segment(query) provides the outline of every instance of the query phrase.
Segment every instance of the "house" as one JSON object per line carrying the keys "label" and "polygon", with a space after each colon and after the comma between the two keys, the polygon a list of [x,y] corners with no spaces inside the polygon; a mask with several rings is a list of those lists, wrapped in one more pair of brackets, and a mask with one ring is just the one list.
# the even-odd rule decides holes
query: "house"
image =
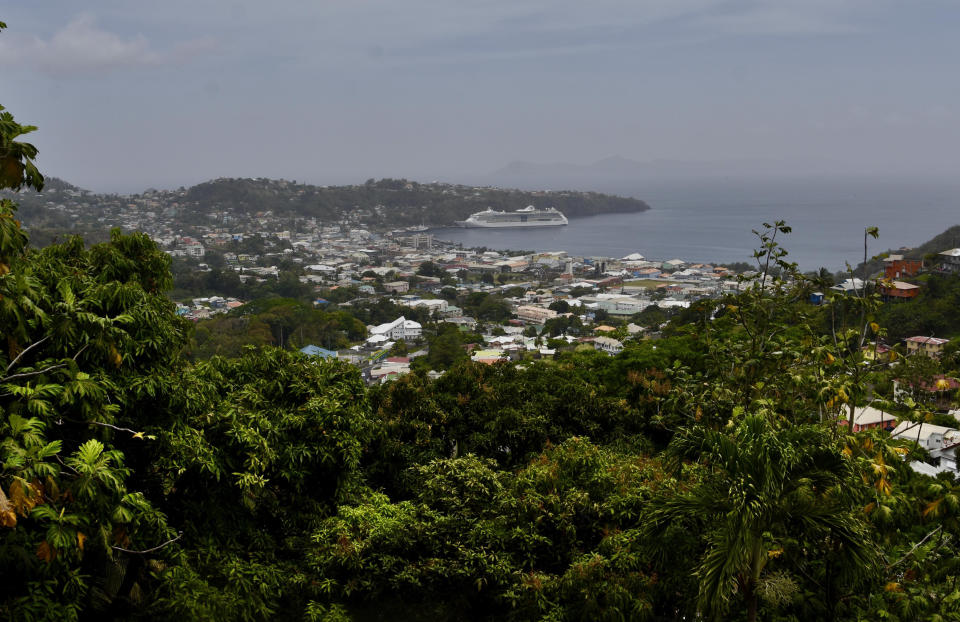
{"label": "house", "polygon": [[409,373],[410,371],[410,366],[409,362],[392,362],[386,361],[370,369],[369,374],[371,382],[383,383]]}
{"label": "house", "polygon": [[418,299],[414,300],[404,301],[399,304],[412,308],[427,308],[431,313],[435,312],[440,313],[446,313],[449,308],[449,303],[444,299]]}
{"label": "house", "polygon": [[472,330],[476,328],[477,323],[474,318],[466,316],[457,316],[455,317],[449,317],[444,320],[445,322],[457,325],[460,330]]}
{"label": "house", "polygon": [[337,352],[313,345],[309,345],[300,349],[300,352],[311,357],[317,357],[321,359],[335,359],[339,356]]}
{"label": "house", "polygon": [[862,354],[866,360],[888,360],[890,356],[891,348],[881,343],[872,342],[863,346],[861,349]]}
{"label": "house", "polygon": [[856,292],[857,291],[862,291],[864,287],[864,280],[857,278],[849,278],[829,289],[844,293]]}
{"label": "house", "polygon": [[[913,442],[924,448],[928,452],[936,467],[937,472],[949,470],[955,473],[957,469],[957,451],[960,447],[960,430],[932,424],[904,421],[891,432],[891,438]],[[911,462],[911,467],[920,472],[927,472],[923,468],[918,469]]]}
{"label": "house", "polygon": [[203,245],[199,243],[190,244],[184,245],[184,250],[187,256],[196,257],[203,257],[205,254],[205,249]]}
{"label": "house", "polygon": [[635,298],[627,296],[622,296],[606,297],[603,295],[591,299],[596,300],[597,308],[606,311],[612,315],[624,315],[628,316],[643,311],[649,304],[648,302]]}
{"label": "house", "polygon": [[384,283],[384,288],[386,292],[396,294],[401,294],[406,293],[409,289],[409,283],[406,281],[396,281],[392,282]]}
{"label": "house", "polygon": [[905,300],[915,298],[920,292],[920,286],[897,280],[881,283],[879,289],[880,293],[886,301],[899,300]]}
{"label": "house", "polygon": [[422,328],[421,324],[415,321],[405,319],[402,315],[394,321],[376,326],[368,326],[368,331],[371,336],[367,339],[368,343],[383,343],[389,340],[401,340],[416,339],[420,337],[422,333]]}
{"label": "house", "polygon": [[615,339],[601,336],[593,340],[594,346],[597,349],[605,352],[610,355],[617,355],[623,350],[623,346],[621,342]]}
{"label": "house", "polygon": [[[898,422],[898,418],[892,414],[870,406],[856,407],[854,413],[853,432],[859,432],[865,430],[878,428],[889,431],[893,430],[896,426]],[[848,420],[846,416],[842,416],[837,422],[845,426]]]}
{"label": "house", "polygon": [[938,255],[942,269],[955,272],[960,271],[960,248],[956,248],[940,252]]}
{"label": "house", "polygon": [[954,396],[960,388],[960,382],[955,378],[951,378],[941,374],[936,374],[928,381],[917,383],[906,382],[897,378],[893,382],[893,391],[895,399],[901,400],[909,396],[916,400],[931,404],[935,408],[943,411],[950,410],[954,404]]}
{"label": "house", "polygon": [[890,280],[899,279],[918,275],[923,270],[923,261],[918,259],[904,259],[902,255],[891,255],[884,259],[884,278]]}
{"label": "house", "polygon": [[541,324],[547,320],[557,317],[557,311],[541,307],[530,305],[522,305],[517,308],[516,313],[518,319],[527,322]]}
{"label": "house", "polygon": [[648,268],[643,268],[634,272],[635,276],[645,279],[650,279],[659,278],[662,274],[662,270],[658,268],[652,267],[646,267]]}
{"label": "house", "polygon": [[929,452],[940,450],[946,445],[952,444],[960,440],[960,430],[932,424],[904,421],[898,424],[891,433],[891,438],[915,442]]}
{"label": "house", "polygon": [[621,276],[611,276],[595,281],[595,286],[602,289],[607,288],[613,287],[618,285],[622,285],[623,281]]}
{"label": "house", "polygon": [[486,349],[488,350],[478,350],[472,354],[471,359],[476,362],[487,364],[492,364],[503,361],[507,361],[508,357],[503,350]]}
{"label": "house", "polygon": [[948,339],[922,336],[916,336],[905,339],[908,354],[921,354],[932,357],[938,357],[942,354],[944,347],[949,341]]}

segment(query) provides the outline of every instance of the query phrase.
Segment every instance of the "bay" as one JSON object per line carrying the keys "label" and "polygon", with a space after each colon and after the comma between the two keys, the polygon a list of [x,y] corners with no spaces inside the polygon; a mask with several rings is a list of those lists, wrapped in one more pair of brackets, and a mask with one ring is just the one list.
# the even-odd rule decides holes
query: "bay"
{"label": "bay", "polygon": [[612,214],[570,220],[569,226],[528,229],[474,229],[446,228],[433,230],[435,237],[473,247],[502,250],[565,251],[574,256],[598,256],[621,257],[637,251],[650,259],[664,260],[676,258],[698,262],[723,262],[749,261],[758,243],[751,230],[760,229],[763,223],[784,220],[794,231],[781,240],[791,259],[806,271],[825,267],[832,271],[842,270],[848,261],[853,266],[862,260],[864,227],[878,226],[881,238],[870,241],[870,256],[891,248],[918,245],[960,222],[960,182],[918,180],[857,179],[713,180],[651,182],[631,185],[606,186],[605,190],[646,200],[653,209],[642,213]]}

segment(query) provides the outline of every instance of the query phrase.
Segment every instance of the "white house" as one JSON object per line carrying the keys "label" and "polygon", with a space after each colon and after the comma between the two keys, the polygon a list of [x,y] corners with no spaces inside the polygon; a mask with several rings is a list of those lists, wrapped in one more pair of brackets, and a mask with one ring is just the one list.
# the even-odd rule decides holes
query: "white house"
{"label": "white house", "polygon": [[932,424],[903,421],[891,432],[891,438],[916,442],[929,452],[935,452],[960,441],[960,430]]}
{"label": "white house", "polygon": [[845,293],[861,290],[864,288],[864,280],[857,278],[847,278],[842,282],[830,288],[832,290]]}
{"label": "white house", "polygon": [[528,322],[542,323],[549,319],[557,317],[558,313],[553,310],[532,305],[522,305],[517,308],[516,313],[518,319]]}
{"label": "white house", "polygon": [[[405,317],[401,316],[392,322],[383,324],[376,326],[368,326],[368,331],[370,335],[369,341],[376,337],[385,337],[390,340],[396,341],[402,339],[416,339],[420,337],[422,333],[422,328],[421,324],[415,321],[405,319]],[[375,341],[384,341],[379,338]]]}
{"label": "white house", "polygon": [[946,269],[953,271],[960,271],[960,248],[955,248],[938,253],[942,266]]}
{"label": "white house", "polygon": [[203,245],[199,243],[195,243],[193,244],[185,245],[184,248],[185,251],[188,256],[197,257],[203,257],[205,254],[205,249]]}
{"label": "white house", "polygon": [[623,350],[623,346],[621,342],[615,339],[601,336],[596,338],[593,343],[594,343],[595,348],[605,352],[611,355],[619,354]]}
{"label": "white house", "polygon": [[401,305],[416,308],[420,307],[425,308],[433,312],[443,313],[447,312],[449,305],[448,301],[444,299],[418,299],[416,300],[404,301],[400,303]]}
{"label": "white house", "polygon": [[[960,446],[960,430],[926,423],[922,424],[914,422],[904,421],[891,432],[891,437],[909,441],[916,442],[929,452],[931,458],[939,468],[937,471],[950,470],[954,472],[958,470],[957,450]],[[920,472],[926,472],[914,466],[911,462],[911,467]]]}

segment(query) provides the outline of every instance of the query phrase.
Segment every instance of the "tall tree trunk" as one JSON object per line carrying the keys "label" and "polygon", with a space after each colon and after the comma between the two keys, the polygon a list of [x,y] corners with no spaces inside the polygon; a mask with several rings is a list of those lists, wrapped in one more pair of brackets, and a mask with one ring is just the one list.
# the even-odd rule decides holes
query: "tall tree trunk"
{"label": "tall tree trunk", "polygon": [[758,598],[752,582],[746,586],[744,595],[747,605],[747,618],[748,622],[756,622],[758,605]]}

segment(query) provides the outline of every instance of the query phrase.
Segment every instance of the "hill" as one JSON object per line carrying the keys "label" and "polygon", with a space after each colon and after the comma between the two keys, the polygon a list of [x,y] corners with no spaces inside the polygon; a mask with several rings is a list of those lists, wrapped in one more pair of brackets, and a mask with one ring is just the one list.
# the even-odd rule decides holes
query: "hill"
{"label": "hill", "polygon": [[487,207],[502,210],[515,210],[532,204],[538,207],[555,207],[572,219],[606,213],[638,212],[651,209],[644,201],[594,192],[562,191],[529,191],[440,183],[423,184],[401,179],[368,180],[365,184],[342,186],[321,186],[261,178],[222,178],[199,184],[188,189],[158,191],[150,189],[136,195],[116,195],[91,193],[56,179],[49,180],[43,192],[21,192],[16,195],[25,223],[34,229],[93,230],[111,226],[121,226],[128,229],[142,229],[151,219],[170,218],[183,225],[241,222],[252,218],[269,217],[290,219],[309,218],[332,222],[348,221],[372,228],[386,228],[416,225],[447,226]]}
{"label": "hill", "polygon": [[[871,258],[866,264],[866,274],[874,274],[883,271],[883,259],[892,254],[899,254],[909,259],[924,259],[929,263],[935,260],[937,254],[946,250],[960,247],[960,225],[954,225],[926,242],[912,248],[889,249],[885,252]],[[857,265],[857,274],[864,274],[864,263]]]}

